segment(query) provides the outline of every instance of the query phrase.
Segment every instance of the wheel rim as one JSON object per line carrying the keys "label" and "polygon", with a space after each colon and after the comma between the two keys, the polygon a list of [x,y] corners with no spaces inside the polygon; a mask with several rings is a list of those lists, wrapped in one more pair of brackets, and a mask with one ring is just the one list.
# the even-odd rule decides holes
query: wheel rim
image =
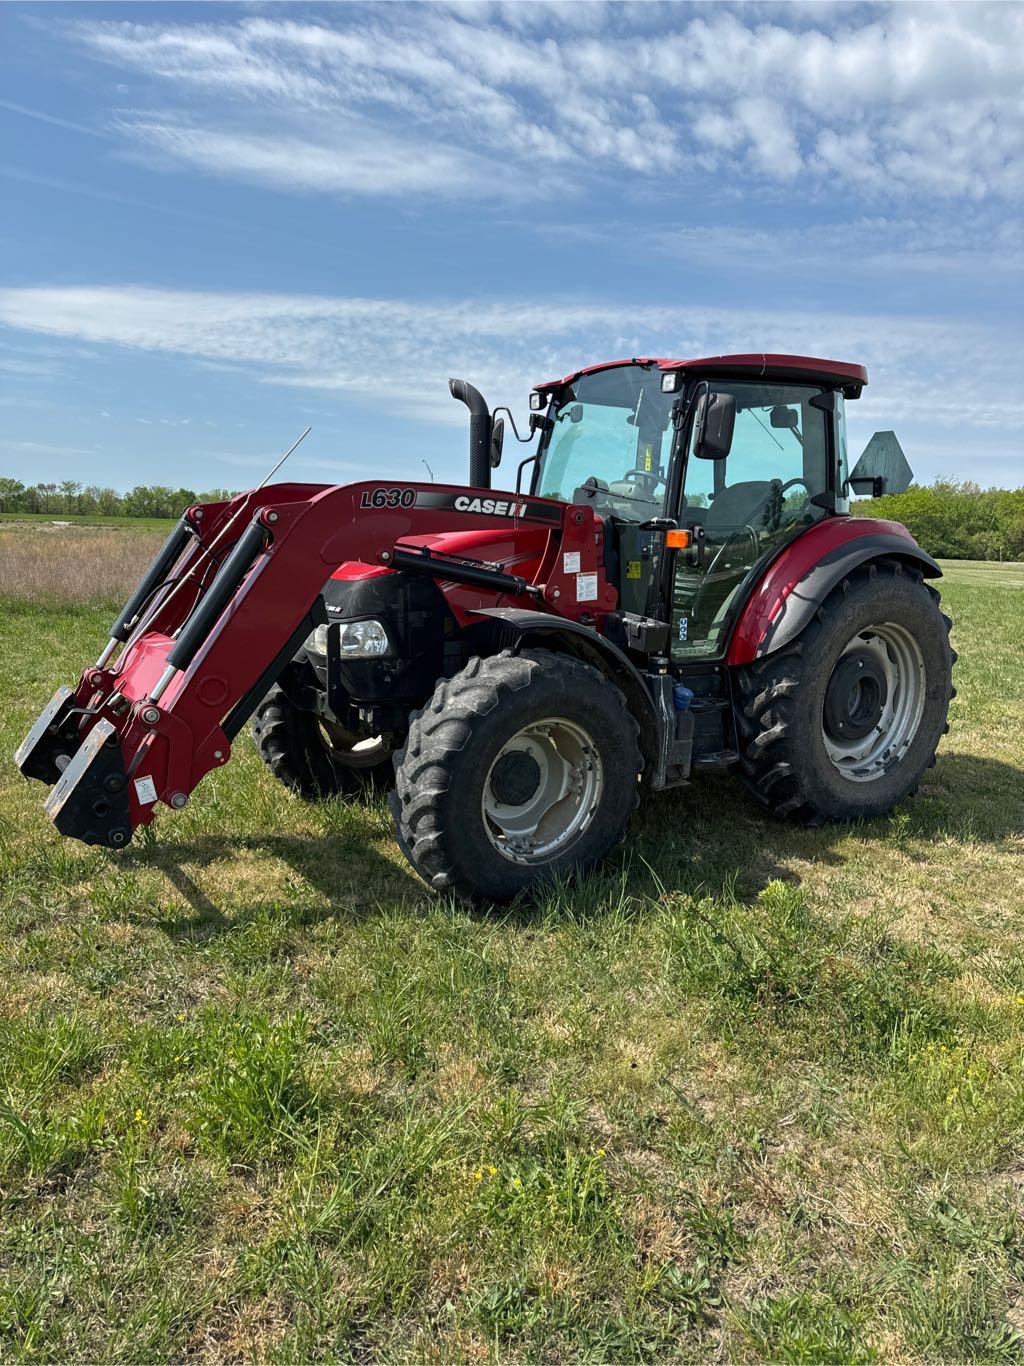
{"label": "wheel rim", "polygon": [[924,708],[927,673],[921,648],[911,631],[895,622],[865,628],[849,642],[833,668],[823,702],[822,729],[825,749],[835,769],[851,782],[876,781],[902,760],[917,734]]}
{"label": "wheel rim", "polygon": [[483,786],[482,809],[485,830],[493,847],[506,859],[522,864],[544,863],[578,841],[590,826],[598,808],[604,785],[603,767],[596,743],[584,728],[563,718],[549,718],[524,727],[506,742],[490,766]]}
{"label": "wheel rim", "polygon": [[333,762],[341,766],[356,769],[370,768],[382,763],[390,752],[382,737],[360,738],[334,723],[321,721],[321,731],[327,753]]}

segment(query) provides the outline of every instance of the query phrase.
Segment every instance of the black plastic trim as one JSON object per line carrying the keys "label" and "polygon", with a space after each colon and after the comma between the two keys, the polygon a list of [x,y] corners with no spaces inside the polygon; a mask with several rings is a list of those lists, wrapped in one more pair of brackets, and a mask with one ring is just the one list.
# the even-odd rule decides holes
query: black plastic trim
{"label": "black plastic trim", "polygon": [[854,569],[875,559],[888,558],[914,565],[928,578],[941,577],[943,572],[934,559],[919,547],[900,536],[880,533],[861,537],[837,547],[824,557],[803,577],[786,598],[783,608],[758,646],[756,657],[761,658],[791,643],[807,625],[829,593]]}

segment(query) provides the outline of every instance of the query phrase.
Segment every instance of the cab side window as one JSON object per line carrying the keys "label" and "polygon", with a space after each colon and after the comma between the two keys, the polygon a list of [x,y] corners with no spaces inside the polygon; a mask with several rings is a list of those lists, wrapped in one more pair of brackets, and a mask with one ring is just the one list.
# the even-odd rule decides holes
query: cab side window
{"label": "cab side window", "polygon": [[823,392],[819,387],[717,380],[712,388],[735,395],[738,407],[730,455],[721,460],[705,460],[688,453],[679,523],[703,529],[704,559],[698,566],[687,552],[678,553],[675,571],[673,653],[678,657],[717,653],[735,595],[754,566],[767,559],[808,524],[826,513],[811,500],[828,487],[828,426],[832,414],[811,401]]}

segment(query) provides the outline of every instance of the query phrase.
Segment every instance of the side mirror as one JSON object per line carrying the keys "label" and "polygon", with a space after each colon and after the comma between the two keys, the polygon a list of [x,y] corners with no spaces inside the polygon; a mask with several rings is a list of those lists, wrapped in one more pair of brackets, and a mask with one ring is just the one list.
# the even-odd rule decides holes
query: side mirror
{"label": "side mirror", "polygon": [[704,397],[702,407],[697,418],[697,430],[693,454],[699,458],[716,460],[726,458],[731,448],[736,418],[736,400],[734,395],[719,393],[709,393]]}
{"label": "side mirror", "polygon": [[848,486],[855,493],[874,497],[905,492],[913,480],[913,473],[893,431],[874,433],[848,478]]}
{"label": "side mirror", "polygon": [[493,422],[490,443],[490,464],[493,469],[501,463],[505,426],[503,418],[498,418]]}

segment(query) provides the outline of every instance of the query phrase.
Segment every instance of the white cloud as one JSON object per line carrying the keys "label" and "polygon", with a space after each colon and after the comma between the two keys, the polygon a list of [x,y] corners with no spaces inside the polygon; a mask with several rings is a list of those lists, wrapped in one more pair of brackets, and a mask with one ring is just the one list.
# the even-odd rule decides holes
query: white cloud
{"label": "white cloud", "polygon": [[463,193],[480,180],[482,170],[473,157],[455,150],[417,141],[414,145],[357,124],[335,128],[333,142],[316,142],[303,137],[221,131],[185,125],[138,121],[126,127],[141,144],[158,150],[170,158],[228,178],[259,181],[279,188],[385,197],[422,193]]}
{"label": "white cloud", "polygon": [[[1012,340],[999,327],[873,314],[626,305],[553,297],[520,300],[513,310],[501,299],[430,301],[304,295],[213,293],[108,286],[0,289],[0,324],[67,340],[68,344],[112,345],[156,353],[170,353],[227,366],[268,383],[335,394],[425,421],[463,425],[466,413],[447,395],[447,376],[460,373],[478,385],[492,403],[505,402],[521,413],[529,384],[554,378],[590,361],[641,354],[689,357],[726,352],[781,351],[866,362],[872,379],[861,401],[851,408],[855,442],[878,426],[907,426],[926,434],[991,432],[993,446],[1011,444],[1024,423],[1024,391],[1016,379],[1008,383],[1006,361]],[[913,463],[923,452],[907,447]]]}
{"label": "white cloud", "polygon": [[352,193],[469,195],[499,192],[509,176],[557,172],[560,190],[607,175],[654,180],[718,169],[739,170],[782,186],[846,188],[871,196],[1019,197],[1024,189],[1024,106],[1024,6],[998,3],[936,4],[923,6],[633,5],[406,5],[334,7],[316,21],[273,11],[217,23],[82,21],[73,30],[95,56],[142,77],[180,102],[170,114],[126,113],[119,124],[123,135],[177,163],[282,188]]}

